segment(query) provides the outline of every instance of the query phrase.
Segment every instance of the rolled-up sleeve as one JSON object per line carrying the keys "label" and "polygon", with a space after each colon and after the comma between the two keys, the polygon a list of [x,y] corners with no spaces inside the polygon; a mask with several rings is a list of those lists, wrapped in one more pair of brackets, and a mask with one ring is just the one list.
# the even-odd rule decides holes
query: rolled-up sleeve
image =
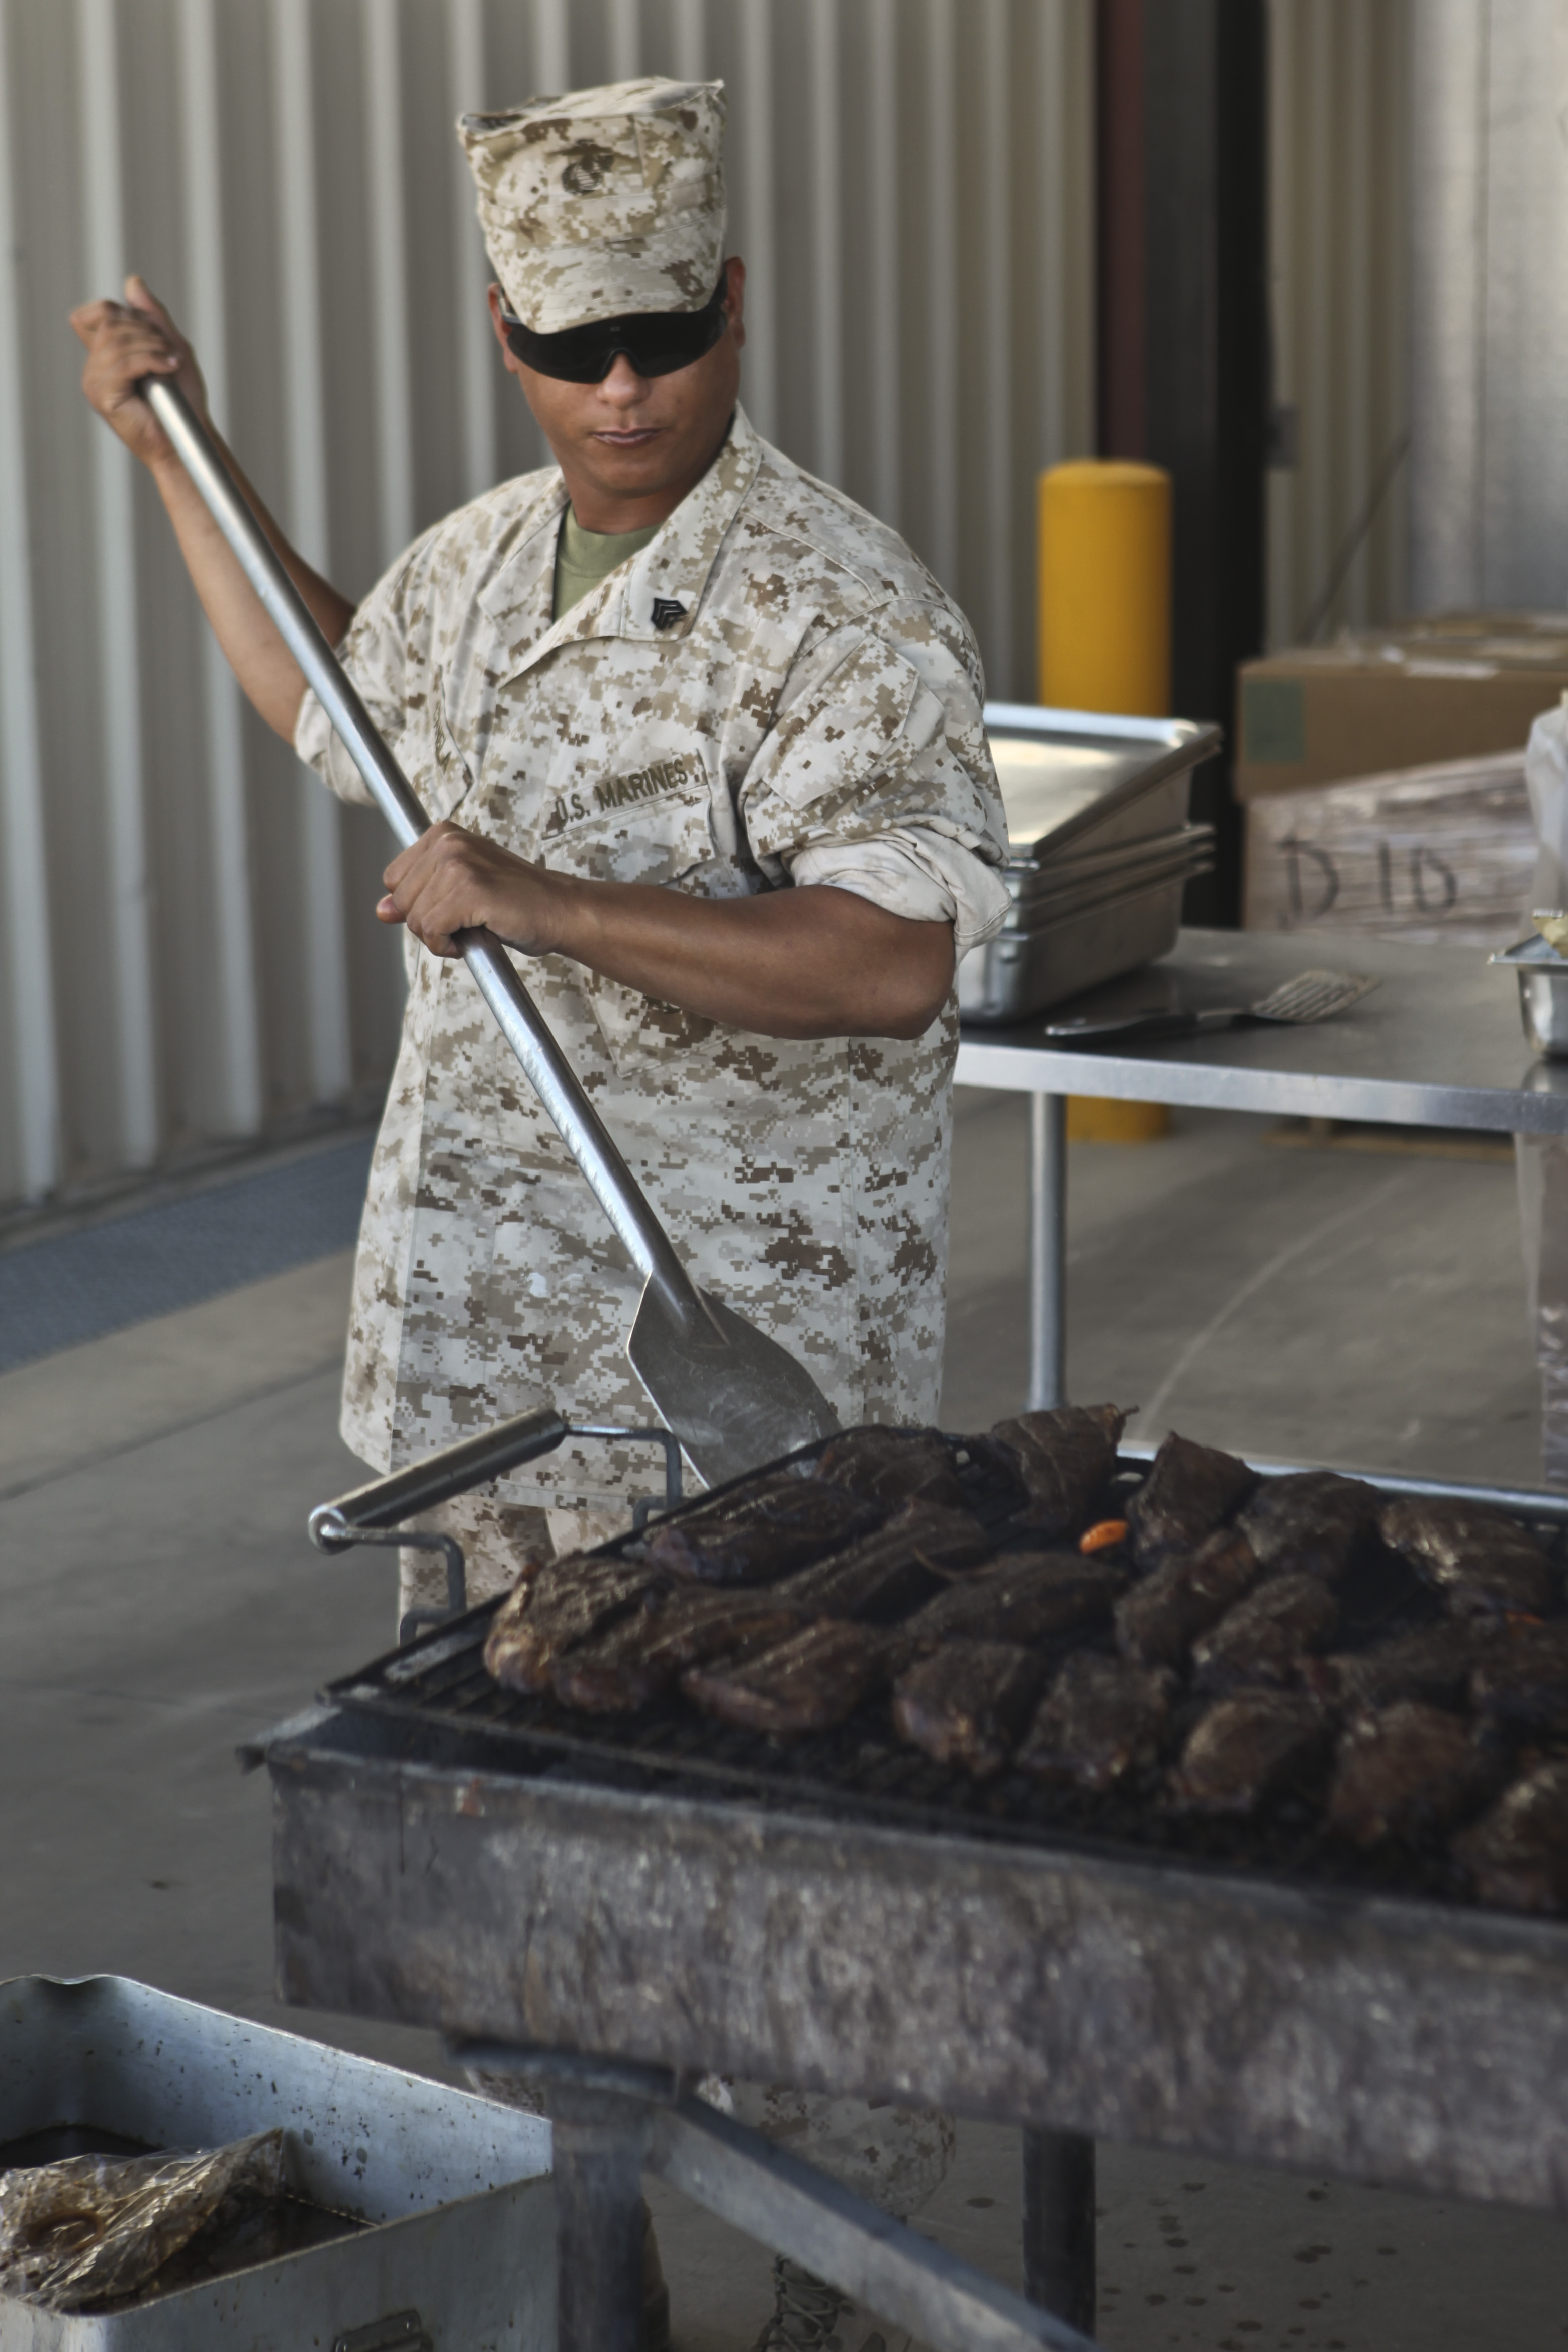
{"label": "rolled-up sleeve", "polygon": [[[377,730],[392,749],[422,798],[432,751],[427,720],[430,694],[429,595],[424,593],[424,555],[436,533],[423,537],[377,583],[359,608],[336,652]],[[350,804],[371,805],[371,796],[313,690],[307,689],[298,715],[292,742],[298,757],[316,771],[338,797]]]}
{"label": "rolled-up sleeve", "polygon": [[998,870],[1007,850],[1006,817],[982,723],[983,689],[973,646],[951,614],[914,604],[883,608],[873,625],[859,621],[825,632],[802,653],[792,670],[771,728],[740,789],[739,808],[752,852],[769,880],[840,887],[914,919],[952,921],[959,957],[996,932],[1010,904]]}

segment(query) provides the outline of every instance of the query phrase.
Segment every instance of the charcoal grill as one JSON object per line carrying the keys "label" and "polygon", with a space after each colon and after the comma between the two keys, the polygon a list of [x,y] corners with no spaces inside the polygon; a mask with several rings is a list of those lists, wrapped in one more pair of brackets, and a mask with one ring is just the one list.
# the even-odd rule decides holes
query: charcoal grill
{"label": "charcoal grill", "polygon": [[[438,2027],[494,2065],[557,2070],[558,2157],[619,2148],[621,2191],[597,2210],[625,2210],[640,2159],[754,2194],[749,2227],[853,2286],[855,2230],[793,2179],[810,2223],[784,2235],[773,2156],[711,2144],[719,2125],[678,2087],[708,2072],[934,2105],[1022,2126],[1026,2151],[1026,2276],[1036,2302],[1092,2325],[1092,2139],[1112,2138],[1549,2210],[1568,2210],[1568,1926],[1479,1910],[1432,1864],[1394,1872],[1330,1853],[1304,1826],[1196,1828],[1129,1807],[1048,1794],[1007,1776],[978,1787],[894,1745],[872,1711],[835,1733],[781,1745],[709,1725],[675,1706],[598,1722],[496,1689],[479,1662],[494,1603],[468,1612],[330,1687],[320,1706],[263,1744],[275,1788],[277,1966],[287,1999]],[[1043,2312],[967,2305],[966,2334],[935,2328],[928,2247],[892,2283],[873,2274],[873,2299],[936,2342],[1077,2342]],[[1560,1527],[1564,1498],[1387,1479],[1389,1488],[1472,1495]],[[975,1467],[972,1503],[1006,1544],[1006,1497]]]}

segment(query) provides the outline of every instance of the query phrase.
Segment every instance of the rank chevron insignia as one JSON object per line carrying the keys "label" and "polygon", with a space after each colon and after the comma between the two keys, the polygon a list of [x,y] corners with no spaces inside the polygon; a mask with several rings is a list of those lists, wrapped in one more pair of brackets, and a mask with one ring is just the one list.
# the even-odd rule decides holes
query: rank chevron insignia
{"label": "rank chevron insignia", "polygon": [[651,617],[653,627],[661,631],[668,628],[678,619],[685,617],[686,608],[680,601],[672,598],[656,597],[653,600]]}

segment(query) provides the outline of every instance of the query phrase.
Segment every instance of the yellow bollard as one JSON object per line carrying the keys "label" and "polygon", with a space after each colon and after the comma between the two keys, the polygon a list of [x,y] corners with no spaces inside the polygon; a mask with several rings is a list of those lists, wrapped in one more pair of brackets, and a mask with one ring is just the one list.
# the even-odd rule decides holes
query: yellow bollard
{"label": "yellow bollard", "polygon": [[[1070,709],[1159,716],[1167,712],[1170,696],[1171,478],[1163,468],[1125,460],[1078,460],[1042,471],[1038,481],[1039,692],[1041,704]],[[1169,1112],[1163,1105],[1071,1097],[1067,1112],[1068,1140],[1134,1142],[1158,1139],[1169,1130]]]}

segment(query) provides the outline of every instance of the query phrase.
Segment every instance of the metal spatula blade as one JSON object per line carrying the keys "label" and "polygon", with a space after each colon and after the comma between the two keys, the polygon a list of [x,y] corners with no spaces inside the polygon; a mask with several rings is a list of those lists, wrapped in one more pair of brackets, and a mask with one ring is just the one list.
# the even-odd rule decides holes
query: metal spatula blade
{"label": "metal spatula blade", "polygon": [[1313,1024],[1347,1007],[1376,987],[1377,982],[1374,976],[1315,970],[1299,975],[1245,1009],[1244,1016],[1254,1020],[1296,1024]]}
{"label": "metal spatula blade", "polygon": [[1301,973],[1250,1005],[1193,1010],[1150,1011],[1101,1019],[1083,1018],[1046,1024],[1044,1036],[1061,1043],[1087,1043],[1136,1036],[1176,1036],[1217,1032],[1252,1021],[1298,1025],[1316,1023],[1350,1006],[1378,985],[1375,976],[1316,970]]}
{"label": "metal spatula blade", "polygon": [[836,1431],[840,1424],[810,1375],[787,1350],[707,1291],[696,1294],[703,1312],[694,1318],[651,1280],[645,1286],[627,1344],[628,1356],[650,1396],[655,1399],[695,1470],[710,1488]]}

